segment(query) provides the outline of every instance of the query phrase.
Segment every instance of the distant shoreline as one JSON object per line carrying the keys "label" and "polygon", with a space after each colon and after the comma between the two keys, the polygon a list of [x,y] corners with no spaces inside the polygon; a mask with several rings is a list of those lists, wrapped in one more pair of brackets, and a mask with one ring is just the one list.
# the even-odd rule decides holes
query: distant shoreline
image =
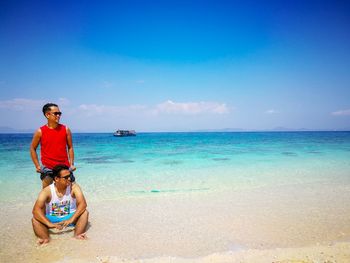
{"label": "distant shoreline", "polygon": [[[330,132],[334,133],[339,132],[350,132],[350,129],[346,130],[231,130],[233,131],[227,130],[211,130],[205,131],[207,130],[191,131],[141,131],[137,133],[139,134],[163,133],[165,133],[163,134],[170,133],[300,133],[325,132]],[[71,131],[75,134],[113,134],[113,132],[103,131],[80,131],[74,132],[74,130]],[[22,135],[29,134],[33,134],[34,130],[32,131],[22,131],[4,132],[0,131],[0,134],[3,135],[24,134]]]}

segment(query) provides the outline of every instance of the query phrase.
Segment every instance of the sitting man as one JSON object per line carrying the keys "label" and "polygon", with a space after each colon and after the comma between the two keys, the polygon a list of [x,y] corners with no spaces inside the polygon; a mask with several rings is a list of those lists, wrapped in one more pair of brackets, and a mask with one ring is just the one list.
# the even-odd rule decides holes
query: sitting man
{"label": "sitting man", "polygon": [[44,188],[40,193],[33,208],[33,216],[32,221],[33,229],[38,239],[38,243],[41,244],[48,243],[50,239],[49,236],[49,228],[54,228],[61,230],[70,225],[75,225],[75,231],[74,236],[78,239],[87,239],[86,233],[85,233],[88,221],[88,211],[86,210],[87,204],[85,198],[78,184],[71,184],[71,173],[68,166],[64,165],[58,165],[53,168],[53,173],[54,183]]}

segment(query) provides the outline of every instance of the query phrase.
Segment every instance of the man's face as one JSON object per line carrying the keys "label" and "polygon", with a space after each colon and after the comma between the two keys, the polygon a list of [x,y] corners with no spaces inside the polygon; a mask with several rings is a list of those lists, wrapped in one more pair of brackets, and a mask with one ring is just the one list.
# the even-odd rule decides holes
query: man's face
{"label": "man's face", "polygon": [[59,123],[61,114],[62,114],[59,109],[58,107],[53,106],[51,107],[50,108],[50,112],[49,110],[46,114],[46,118],[47,116],[48,120],[50,120],[54,122]]}
{"label": "man's face", "polygon": [[70,180],[71,172],[68,170],[63,170],[61,171],[59,176],[55,178],[56,183],[57,183],[61,185],[65,185],[67,186],[71,184],[71,178]]}

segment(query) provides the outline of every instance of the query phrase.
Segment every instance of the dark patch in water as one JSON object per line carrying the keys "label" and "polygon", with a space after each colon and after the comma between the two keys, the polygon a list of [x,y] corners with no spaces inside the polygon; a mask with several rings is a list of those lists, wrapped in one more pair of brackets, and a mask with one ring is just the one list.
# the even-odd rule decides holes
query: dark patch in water
{"label": "dark patch in water", "polygon": [[210,190],[210,188],[191,188],[189,189],[160,189],[142,190],[131,191],[128,193],[133,194],[149,194],[147,193],[155,194],[159,194],[166,193],[164,194],[178,193],[197,192],[203,192]]}
{"label": "dark patch in water", "polygon": [[320,154],[323,152],[317,151],[308,151],[308,153],[313,154]]}
{"label": "dark patch in water", "polygon": [[5,147],[2,149],[0,149],[1,153],[2,151],[5,152],[20,152],[24,149],[18,148],[11,148],[13,147],[9,148],[5,148]]}
{"label": "dark patch in water", "polygon": [[178,165],[182,163],[182,161],[178,160],[166,160],[162,162],[163,164],[170,165]]}
{"label": "dark patch in water", "polygon": [[87,151],[86,154],[97,154],[99,152],[97,151]]}
{"label": "dark patch in water", "polygon": [[175,193],[190,192],[203,191],[207,191],[210,189],[208,188],[197,188],[199,189],[193,188],[194,189],[189,188],[191,189],[162,189],[164,190],[157,189],[153,189],[149,191],[152,193]]}
{"label": "dark patch in water", "polygon": [[119,161],[122,163],[134,163],[135,161],[127,159],[123,159]]}
{"label": "dark patch in water", "polygon": [[290,156],[297,156],[297,154],[293,152],[282,152],[283,155]]}
{"label": "dark patch in water", "polygon": [[211,160],[218,161],[228,161],[231,159],[227,158],[214,158]]}
{"label": "dark patch in water", "polygon": [[104,157],[102,156],[100,157],[87,157],[82,159],[84,162],[89,163],[108,163],[112,162],[109,160],[112,158],[108,157]]}

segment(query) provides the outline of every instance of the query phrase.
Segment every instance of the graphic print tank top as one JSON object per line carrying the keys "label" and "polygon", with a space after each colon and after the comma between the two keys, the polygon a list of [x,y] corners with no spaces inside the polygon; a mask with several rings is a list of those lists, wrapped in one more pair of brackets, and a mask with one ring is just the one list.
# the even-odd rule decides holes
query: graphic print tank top
{"label": "graphic print tank top", "polygon": [[71,196],[71,184],[67,187],[65,195],[61,198],[58,197],[55,189],[55,185],[53,182],[50,186],[51,196],[51,200],[50,202],[46,204],[46,214],[49,215],[53,216],[62,217],[67,215],[76,211],[76,199]]}

